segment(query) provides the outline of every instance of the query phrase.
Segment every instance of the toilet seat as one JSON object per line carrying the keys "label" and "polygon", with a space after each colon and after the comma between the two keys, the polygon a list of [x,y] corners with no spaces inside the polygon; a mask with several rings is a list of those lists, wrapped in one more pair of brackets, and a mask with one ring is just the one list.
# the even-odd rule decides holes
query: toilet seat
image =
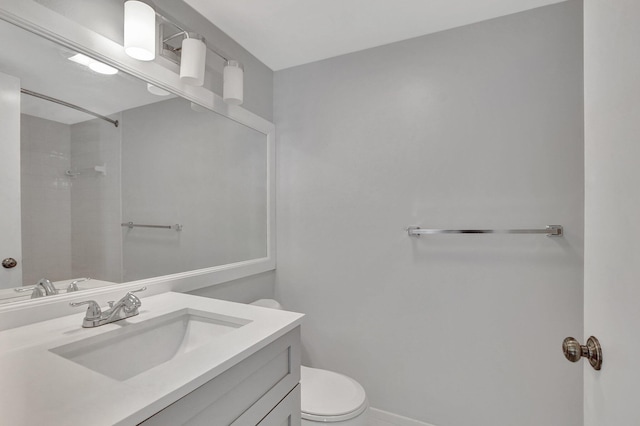
{"label": "toilet seat", "polygon": [[364,412],[368,408],[368,403],[364,389],[358,382],[344,375],[330,371],[302,366],[301,371],[301,381],[302,403],[301,410],[303,419],[319,422],[335,422],[344,421],[356,417]]}

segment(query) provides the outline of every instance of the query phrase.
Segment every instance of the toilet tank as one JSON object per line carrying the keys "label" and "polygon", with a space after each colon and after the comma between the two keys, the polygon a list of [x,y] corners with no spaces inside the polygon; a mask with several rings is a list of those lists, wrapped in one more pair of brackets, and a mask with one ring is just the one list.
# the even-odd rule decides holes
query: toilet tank
{"label": "toilet tank", "polygon": [[274,309],[283,310],[283,308],[281,304],[277,301],[273,299],[260,299],[250,303],[252,305],[270,308]]}

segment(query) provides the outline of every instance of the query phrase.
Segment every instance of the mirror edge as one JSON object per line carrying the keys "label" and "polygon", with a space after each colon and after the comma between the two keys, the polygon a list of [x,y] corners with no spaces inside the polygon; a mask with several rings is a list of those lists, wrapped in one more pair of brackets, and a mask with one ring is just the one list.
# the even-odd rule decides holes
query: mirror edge
{"label": "mirror edge", "polygon": [[131,289],[144,285],[148,287],[147,296],[168,291],[189,291],[218,284],[272,270],[276,268],[275,214],[275,124],[239,106],[225,104],[221,96],[203,87],[188,86],[180,82],[179,75],[155,62],[139,62],[127,56],[121,45],[31,0],[4,0],[0,8],[1,19],[65,47],[92,57],[138,78],[168,91],[266,135],[267,144],[267,257],[124,283],[114,286],[83,291],[79,294],[60,295],[52,299],[45,298],[15,302],[0,306],[0,330],[7,329],[73,313],[68,305],[70,301],[89,298],[104,303]]}

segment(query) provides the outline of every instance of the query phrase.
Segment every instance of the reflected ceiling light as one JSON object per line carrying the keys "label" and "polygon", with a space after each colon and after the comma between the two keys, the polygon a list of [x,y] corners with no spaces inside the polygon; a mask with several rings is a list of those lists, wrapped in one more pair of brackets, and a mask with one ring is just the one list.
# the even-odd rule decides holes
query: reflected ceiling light
{"label": "reflected ceiling light", "polygon": [[150,6],[140,1],[132,0],[127,0],[124,4],[124,46],[126,54],[135,59],[146,61],[150,61],[155,59],[156,36],[156,15],[154,9]]}
{"label": "reflected ceiling light", "polygon": [[206,59],[206,51],[207,49],[204,41],[190,37],[185,33],[185,37],[182,42],[180,69],[180,77],[183,82],[195,86],[202,86],[204,82]]}
{"label": "reflected ceiling light", "polygon": [[223,72],[223,99],[226,103],[234,105],[241,105],[243,102],[243,78],[244,72],[242,64],[240,62],[233,60],[227,60]]}
{"label": "reflected ceiling light", "polygon": [[171,94],[171,93],[150,83],[147,83],[147,90],[152,94],[159,96],[167,96]]}
{"label": "reflected ceiling light", "polygon": [[115,68],[105,64],[97,61],[94,61],[88,65],[89,68],[95,72],[102,74],[109,75],[114,75],[118,73],[118,70]]}
{"label": "reflected ceiling light", "polygon": [[75,55],[68,58],[69,60],[88,67],[91,62],[95,60],[92,59],[87,56],[79,53]]}
{"label": "reflected ceiling light", "polygon": [[118,73],[118,69],[115,68],[93,59],[85,55],[79,53],[69,58],[69,60],[88,67],[93,71],[102,74],[109,75],[113,75]]}

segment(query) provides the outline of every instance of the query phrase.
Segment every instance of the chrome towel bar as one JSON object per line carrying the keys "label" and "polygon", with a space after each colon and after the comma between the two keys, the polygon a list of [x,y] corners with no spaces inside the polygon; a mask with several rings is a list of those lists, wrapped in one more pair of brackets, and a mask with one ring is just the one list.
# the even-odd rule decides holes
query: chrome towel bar
{"label": "chrome towel bar", "polygon": [[414,226],[407,228],[408,235],[418,237],[421,235],[444,234],[544,234],[548,236],[563,236],[563,227],[560,225],[550,225],[543,229],[466,229],[462,230],[444,229],[424,229],[420,227]]}
{"label": "chrome towel bar", "polygon": [[132,222],[128,222],[126,223],[122,223],[121,226],[124,227],[129,227],[127,228],[132,229],[135,227],[146,228],[169,229],[173,229],[177,231],[181,231],[183,229],[183,225],[179,224],[171,225],[155,225],[137,224]]}

